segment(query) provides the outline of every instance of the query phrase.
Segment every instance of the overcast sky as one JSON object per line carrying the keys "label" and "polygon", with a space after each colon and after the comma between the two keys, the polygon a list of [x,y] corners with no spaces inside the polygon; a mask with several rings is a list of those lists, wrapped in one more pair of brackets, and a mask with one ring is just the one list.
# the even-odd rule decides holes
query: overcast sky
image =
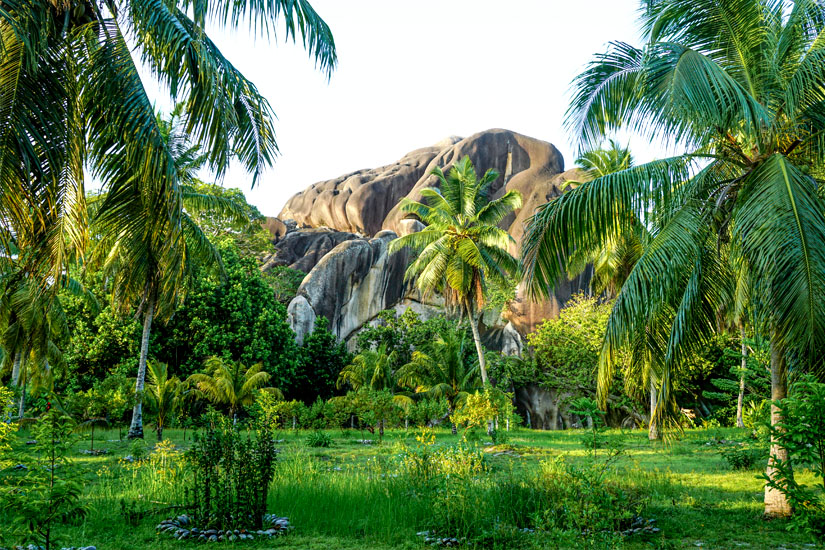
{"label": "overcast sky", "polygon": [[[352,171],[391,163],[413,149],[429,145],[451,135],[467,136],[489,128],[505,128],[553,143],[564,155],[566,166],[574,164],[574,144],[561,125],[569,100],[569,84],[596,52],[604,51],[607,41],[620,40],[638,44],[637,0],[347,0],[310,0],[313,6],[332,28],[340,62],[329,82],[299,45],[253,38],[246,30],[209,32],[222,51],[267,97],[278,117],[276,128],[281,155],[254,190],[250,190],[251,179],[240,168],[231,169],[223,184],[241,188],[264,215],[277,215],[288,198],[313,183]],[[629,139],[637,160],[648,160],[664,153],[640,140]],[[162,108],[169,104],[151,84],[146,87]]]}

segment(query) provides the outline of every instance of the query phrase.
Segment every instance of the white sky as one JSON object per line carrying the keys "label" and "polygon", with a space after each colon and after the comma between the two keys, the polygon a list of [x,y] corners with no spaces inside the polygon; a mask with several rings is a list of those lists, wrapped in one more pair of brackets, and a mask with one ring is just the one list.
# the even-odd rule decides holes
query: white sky
{"label": "white sky", "polygon": [[[413,149],[430,145],[450,135],[465,136],[497,126],[549,141],[562,151],[567,168],[573,165],[574,145],[563,129],[562,120],[569,101],[569,84],[595,53],[603,51],[607,42],[615,39],[639,44],[636,20],[638,0],[310,0],[314,8],[330,25],[338,47],[339,65],[329,82],[299,45],[251,38],[246,28],[236,31],[210,31],[210,35],[232,63],[257,85],[278,116],[276,128],[281,155],[253,191],[250,178],[242,169],[232,168],[223,185],[241,188],[264,215],[276,216],[288,198],[316,181],[333,178],[354,170],[391,163]],[[629,140],[636,160],[649,160],[664,153],[640,139]],[[162,108],[169,103],[147,80],[149,92]]]}

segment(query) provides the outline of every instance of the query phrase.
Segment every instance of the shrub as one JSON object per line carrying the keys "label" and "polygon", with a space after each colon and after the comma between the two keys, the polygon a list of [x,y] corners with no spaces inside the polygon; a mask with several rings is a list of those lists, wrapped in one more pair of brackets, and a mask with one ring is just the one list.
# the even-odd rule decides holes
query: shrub
{"label": "shrub", "polygon": [[194,446],[186,453],[191,470],[191,482],[188,493],[192,501],[193,519],[197,527],[227,529],[249,528],[260,529],[266,509],[269,486],[273,478],[277,453],[271,426],[257,422],[253,431],[244,437],[224,416],[219,421],[208,427],[204,434],[196,435]]}
{"label": "shrub", "polygon": [[[805,375],[790,387],[789,397],[776,403],[782,414],[782,421],[771,429],[771,434],[776,441],[788,451],[789,458],[788,462],[776,461],[776,475],[772,478],[762,474],[768,486],[783,492],[787,497],[795,512],[789,524],[790,529],[804,531],[819,539],[825,538],[825,490],[823,486],[825,471],[825,384],[816,381],[813,376]],[[814,488],[809,488],[797,482],[792,473],[791,463],[806,465],[820,481]]]}
{"label": "shrub", "polygon": [[37,464],[29,469],[19,485],[2,494],[2,506],[12,519],[13,525],[26,539],[42,545],[47,550],[55,547],[57,537],[54,531],[56,523],[84,518],[87,509],[81,504],[82,485],[74,479],[71,462],[66,456],[75,440],[73,436],[75,425],[69,417],[49,404],[46,412],[35,425],[33,434],[37,441],[35,449],[38,453]]}
{"label": "shrub", "polygon": [[332,438],[326,433],[320,430],[316,430],[307,435],[305,442],[308,447],[319,448],[327,448],[331,446],[332,442]]}
{"label": "shrub", "polygon": [[629,527],[634,518],[640,515],[649,498],[640,491],[624,488],[608,477],[609,469],[607,465],[594,463],[579,465],[568,463],[562,455],[552,460],[542,462],[540,473],[536,482],[540,507],[533,515],[534,528],[555,534],[558,539],[570,535],[575,539],[581,537],[582,547],[614,547],[620,543],[622,531]]}
{"label": "shrub", "polygon": [[762,466],[767,455],[767,449],[763,447],[752,447],[742,444],[735,444],[734,446],[723,448],[719,451],[722,456],[731,468],[735,470],[747,470],[754,469],[755,466]]}

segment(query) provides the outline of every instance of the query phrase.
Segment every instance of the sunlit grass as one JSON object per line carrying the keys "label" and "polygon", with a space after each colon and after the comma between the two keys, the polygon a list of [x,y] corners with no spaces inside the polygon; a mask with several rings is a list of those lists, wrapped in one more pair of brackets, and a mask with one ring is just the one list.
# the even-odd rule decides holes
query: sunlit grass
{"label": "sunlit grass", "polygon": [[[244,543],[247,548],[422,548],[417,532],[428,528],[432,514],[429,501],[416,494],[407,480],[398,476],[398,457],[406,445],[415,445],[414,431],[390,430],[381,443],[371,433],[328,431],[334,442],[330,448],[310,448],[305,445],[306,432],[286,430],[277,435],[281,452],[269,500],[270,512],[289,517],[295,531],[279,540]],[[623,486],[640,489],[651,498],[644,515],[656,519],[662,533],[656,537],[625,539],[625,548],[804,548],[811,542],[802,535],[787,532],[782,521],[762,521],[762,485],[758,471],[731,471],[714,446],[705,445],[712,438],[744,438],[746,434],[733,430],[690,430],[668,444],[650,443],[644,431],[609,431],[606,436],[611,447],[623,449],[611,462],[612,474]],[[176,449],[162,458],[157,453],[141,464],[124,461],[133,444],[119,438],[118,430],[96,430],[95,449],[109,449],[109,454],[94,457],[80,452],[89,448],[89,434],[82,434],[72,455],[77,472],[83,480],[90,514],[82,525],[61,527],[72,545],[94,545],[101,549],[162,549],[193,545],[155,534],[154,526],[160,520],[175,514],[184,500],[185,474],[176,456],[191,445],[191,430],[184,441],[181,429],[164,431]],[[467,513],[466,522],[520,522],[515,511],[519,504],[500,491],[501,482],[531,479],[543,461],[564,453],[572,462],[592,461],[582,444],[582,431],[546,432],[515,430],[504,444],[491,447],[483,433],[476,437],[476,445],[483,450],[490,469],[472,486],[472,506]],[[13,463],[30,461],[29,434],[21,431],[14,445]],[[135,525],[128,525],[121,514],[121,502],[146,515]],[[436,446],[457,443],[460,438],[445,430],[437,431]],[[8,485],[20,480],[22,473],[6,470],[0,474],[0,484]],[[803,482],[813,482],[810,472],[797,472]],[[0,546],[18,542],[4,539],[0,529]],[[376,440],[368,446],[358,441],[363,437]],[[146,434],[150,449],[155,443],[151,433]],[[599,455],[606,458],[607,450],[600,448]],[[0,511],[0,526],[7,518]]]}

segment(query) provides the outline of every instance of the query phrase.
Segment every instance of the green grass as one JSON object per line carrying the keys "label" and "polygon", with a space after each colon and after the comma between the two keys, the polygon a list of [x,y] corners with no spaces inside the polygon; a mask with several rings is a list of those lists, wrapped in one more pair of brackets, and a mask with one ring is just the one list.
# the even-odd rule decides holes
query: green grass
{"label": "green grass", "polygon": [[[326,550],[337,548],[424,548],[416,533],[428,528],[433,517],[432,502],[418,494],[403,475],[399,476],[397,457],[405,444],[415,445],[414,431],[389,430],[383,442],[370,445],[358,444],[361,434],[329,430],[333,443],[329,448],[311,448],[305,445],[307,432],[280,431],[280,458],[270,495],[270,512],[289,517],[295,531],[276,540],[239,543],[242,548],[298,548]],[[762,521],[762,484],[756,471],[731,471],[714,446],[705,445],[713,436],[742,439],[745,434],[732,429],[688,431],[670,445],[650,444],[644,432],[607,432],[611,444],[624,450],[611,466],[611,479],[626,488],[637,489],[650,497],[643,516],[657,519],[660,535],[628,538],[623,541],[624,548],[711,548],[716,549],[813,548],[807,536],[787,531],[784,521]],[[129,442],[119,440],[117,431],[97,431],[95,448],[109,448],[110,455],[90,456],[78,452],[89,445],[88,434],[78,442],[72,456],[77,472],[83,479],[89,514],[82,524],[59,526],[69,545],[95,545],[99,549],[163,549],[197,546],[195,542],[180,542],[154,532],[157,522],[176,513],[166,508],[182,502],[185,472],[172,460],[156,460],[140,465],[126,463],[121,459],[131,451]],[[488,459],[489,469],[467,492],[461,517],[467,525],[505,523],[518,526],[528,520],[519,516],[519,502],[501,490],[538,473],[540,462],[564,453],[570,461],[585,464],[591,461],[581,443],[582,431],[546,432],[522,430],[510,432],[507,444],[485,447],[483,439],[477,443]],[[31,461],[31,448],[25,445],[28,433],[20,432],[13,446],[13,464]],[[127,525],[121,514],[121,500],[149,514],[135,526]],[[191,445],[191,440],[184,441],[180,430],[164,431],[179,451]],[[14,484],[23,474],[8,469],[0,472],[0,485]],[[459,438],[446,431],[437,431],[437,445],[457,442]],[[20,543],[9,538],[7,529],[0,529],[0,546]],[[516,541],[528,548],[533,543],[528,535]],[[802,481],[812,482],[810,472],[797,472]],[[0,510],[0,526],[7,526],[8,518]],[[499,542],[499,548],[512,547],[511,543]]]}

